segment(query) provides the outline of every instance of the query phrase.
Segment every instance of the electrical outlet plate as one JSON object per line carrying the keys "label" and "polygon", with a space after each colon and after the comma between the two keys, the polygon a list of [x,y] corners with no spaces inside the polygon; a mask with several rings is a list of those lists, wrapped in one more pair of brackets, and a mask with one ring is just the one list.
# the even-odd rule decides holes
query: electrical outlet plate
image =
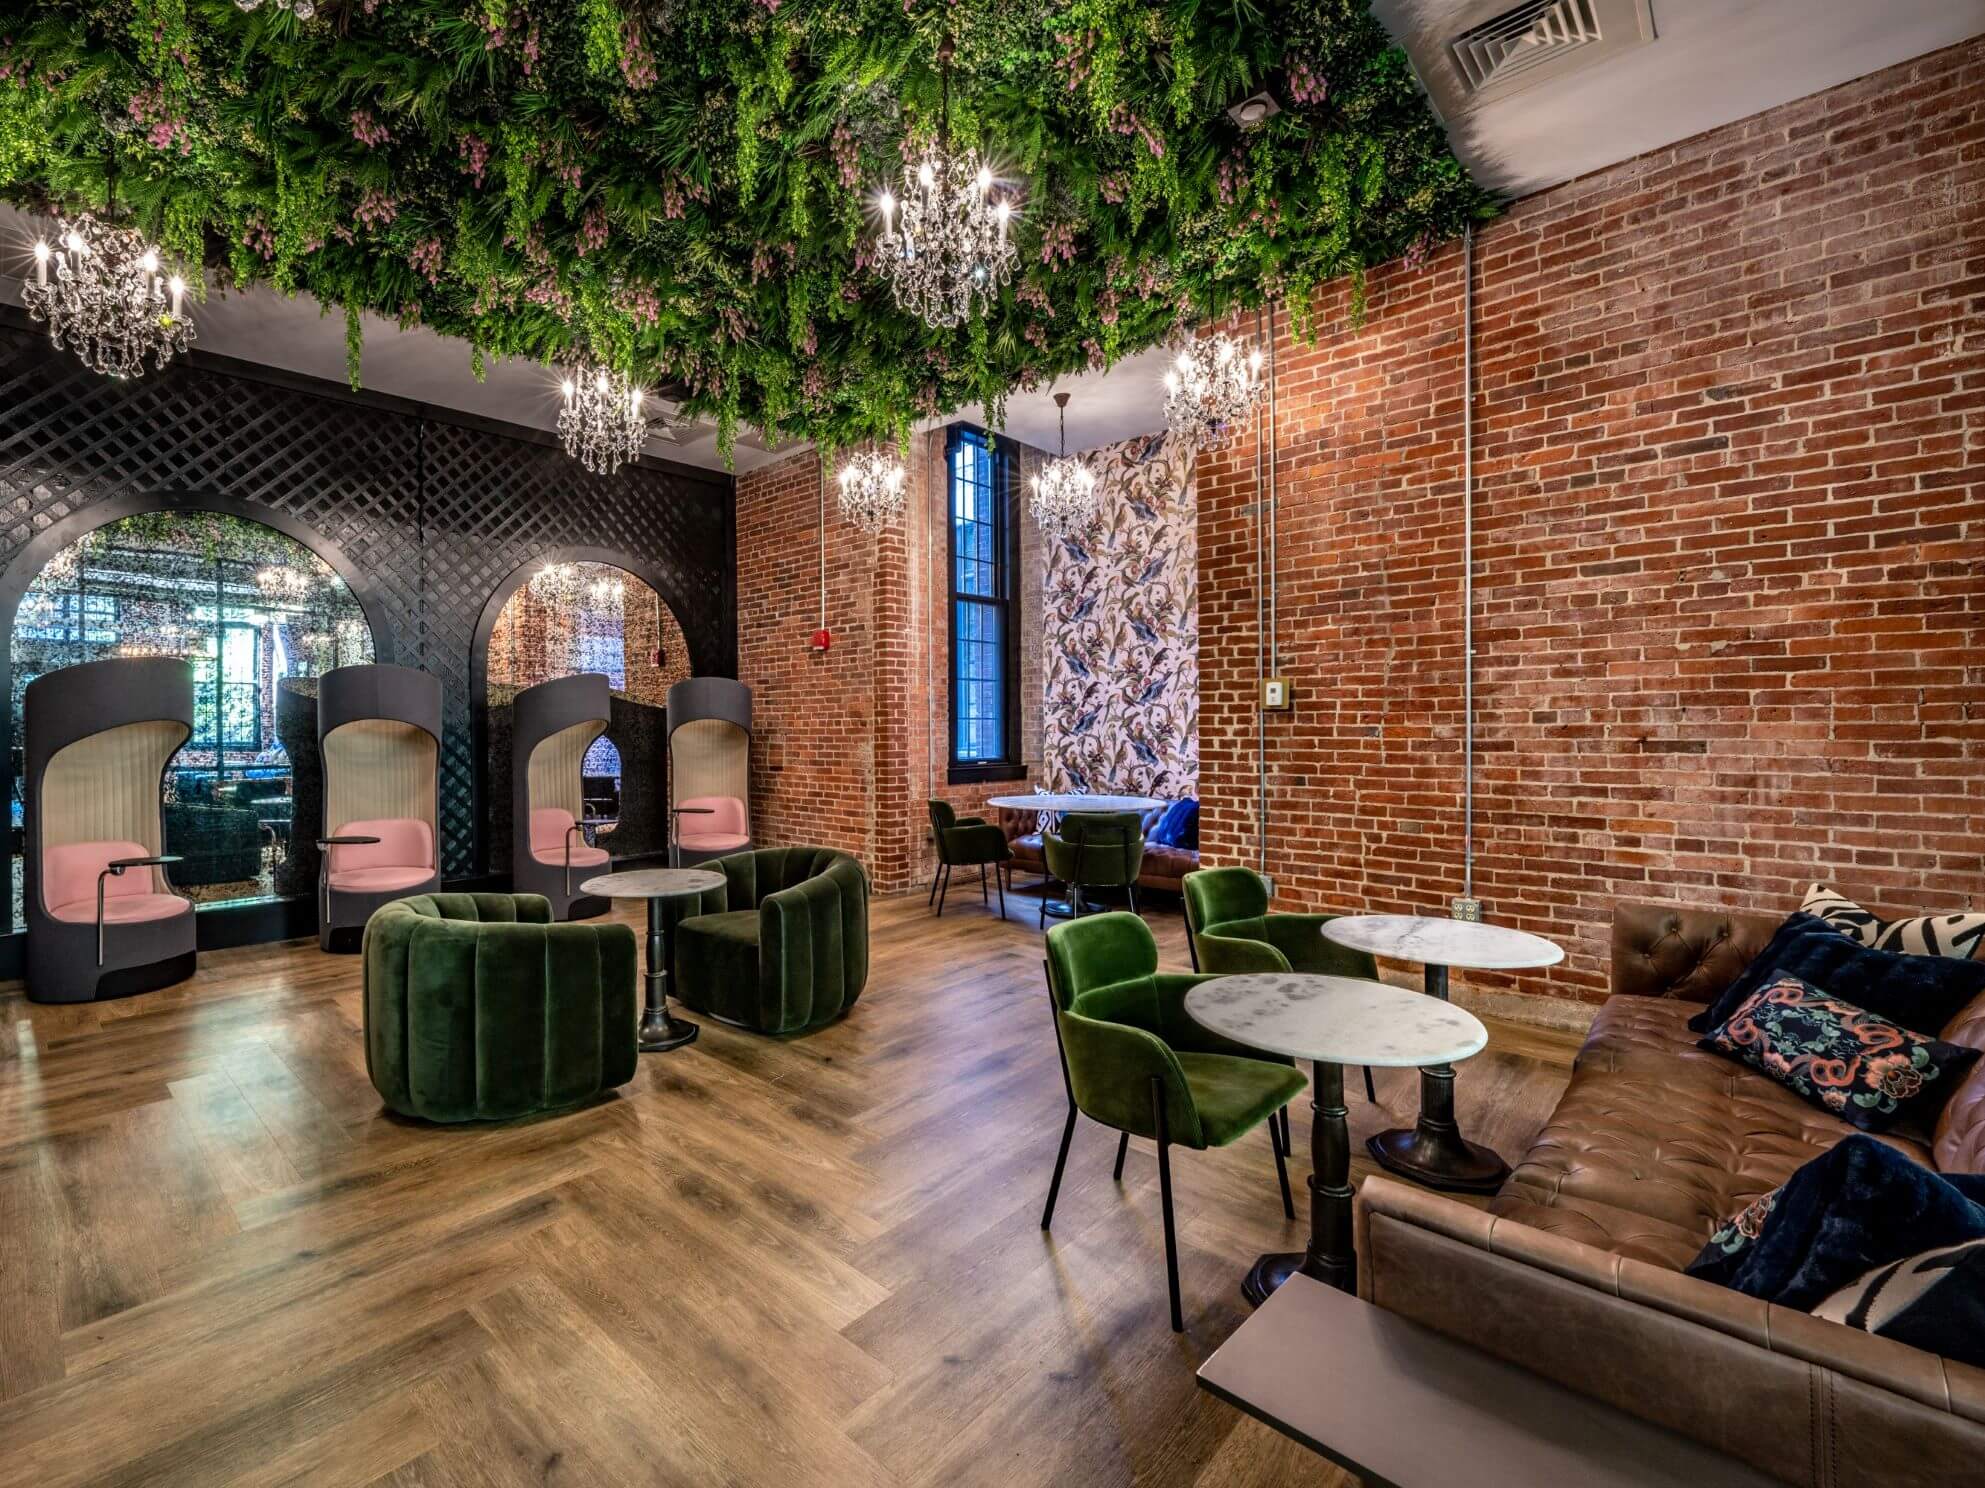
{"label": "electrical outlet plate", "polygon": [[1456,897],[1451,900],[1451,917],[1457,921],[1478,922],[1482,919],[1482,904],[1479,899],[1464,897]]}
{"label": "electrical outlet plate", "polygon": [[1293,705],[1292,689],[1288,677],[1264,677],[1262,689],[1262,708],[1267,711],[1289,711]]}

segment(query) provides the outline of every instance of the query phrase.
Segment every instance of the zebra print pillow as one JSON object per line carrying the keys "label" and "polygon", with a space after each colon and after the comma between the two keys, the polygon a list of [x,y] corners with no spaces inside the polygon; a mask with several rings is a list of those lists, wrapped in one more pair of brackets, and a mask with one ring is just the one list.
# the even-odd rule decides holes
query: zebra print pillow
{"label": "zebra print pillow", "polygon": [[1925,916],[1885,922],[1824,884],[1812,884],[1801,907],[1802,912],[1813,915],[1862,944],[1901,954],[1938,956],[1958,960],[1985,960],[1985,911]]}
{"label": "zebra print pillow", "polygon": [[1974,1366],[1985,1365],[1985,1240],[1975,1240],[1928,1251],[1876,1268],[1831,1295],[1812,1310],[1815,1316],[1909,1344]]}

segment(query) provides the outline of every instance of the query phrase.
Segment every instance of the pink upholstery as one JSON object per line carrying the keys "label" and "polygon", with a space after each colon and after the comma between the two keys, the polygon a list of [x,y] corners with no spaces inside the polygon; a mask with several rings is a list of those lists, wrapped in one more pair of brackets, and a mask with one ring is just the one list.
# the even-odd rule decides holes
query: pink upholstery
{"label": "pink upholstery", "polygon": [[380,839],[377,843],[330,847],[327,880],[331,888],[347,892],[376,893],[418,886],[434,877],[435,865],[432,829],[425,822],[409,818],[352,821],[339,827],[331,836],[370,836]]}
{"label": "pink upholstery", "polygon": [[[567,834],[577,823],[571,812],[558,808],[535,808],[530,813],[530,850],[535,861],[554,866],[562,866],[567,862],[566,849]],[[594,867],[609,864],[610,856],[605,850],[587,845],[582,837],[574,836],[571,840],[569,863],[575,867]]]}
{"label": "pink upholstery", "polygon": [[[96,879],[112,860],[152,856],[142,844],[126,841],[76,843],[50,848],[44,851],[42,895],[51,917],[69,922],[96,923]],[[130,923],[165,919],[192,910],[191,902],[176,895],[154,892],[152,869],[133,869],[105,880],[105,923]]]}
{"label": "pink upholstery", "polygon": [[749,842],[744,803],[736,798],[720,796],[687,798],[675,804],[680,808],[708,808],[711,814],[682,814],[676,818],[678,841],[681,847],[701,851],[733,851],[745,847]]}

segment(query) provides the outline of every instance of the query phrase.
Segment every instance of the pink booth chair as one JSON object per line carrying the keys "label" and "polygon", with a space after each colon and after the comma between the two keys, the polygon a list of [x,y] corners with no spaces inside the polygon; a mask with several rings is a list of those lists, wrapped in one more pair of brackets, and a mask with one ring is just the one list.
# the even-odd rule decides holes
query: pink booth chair
{"label": "pink booth chair", "polygon": [[194,709],[192,671],[184,659],[111,658],[49,672],[29,682],[24,695],[24,785],[23,908],[27,926],[27,991],[31,1001],[71,1003],[128,995],[174,984],[192,975],[197,957],[193,903],[173,892],[165,870],[178,859],[165,852],[161,786],[167,765],[192,732]]}
{"label": "pink booth chair", "polygon": [[730,678],[699,677],[672,685],[667,698],[671,794],[671,861],[690,865],[751,847],[748,795],[752,705],[750,688]]}
{"label": "pink booth chair", "polygon": [[335,668],[318,679],[318,739],[323,772],[323,835],[317,844],[323,854],[320,876],[320,947],[325,950],[357,950],[366,920],[386,902],[440,889],[438,845],[438,764],[441,728],[441,688],[438,679],[414,669],[385,664]]}
{"label": "pink booth chair", "polygon": [[550,901],[554,921],[592,918],[609,909],[607,901],[578,893],[578,885],[586,878],[609,870],[610,852],[587,841],[583,819],[583,762],[590,747],[608,728],[611,698],[609,679],[602,674],[583,674],[542,683],[519,692],[512,703],[511,786],[512,820],[512,881],[515,892],[540,894]]}

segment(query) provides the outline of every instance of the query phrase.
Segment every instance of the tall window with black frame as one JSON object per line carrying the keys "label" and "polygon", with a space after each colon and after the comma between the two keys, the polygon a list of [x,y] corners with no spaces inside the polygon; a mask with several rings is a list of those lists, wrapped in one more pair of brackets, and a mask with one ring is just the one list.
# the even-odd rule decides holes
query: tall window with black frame
{"label": "tall window with black frame", "polygon": [[968,426],[953,426],[947,441],[951,610],[951,738],[949,778],[952,783],[1020,778],[1023,774],[1018,733],[1018,641],[1013,588],[1017,557],[1013,517],[1015,474],[1011,447],[995,436]]}

